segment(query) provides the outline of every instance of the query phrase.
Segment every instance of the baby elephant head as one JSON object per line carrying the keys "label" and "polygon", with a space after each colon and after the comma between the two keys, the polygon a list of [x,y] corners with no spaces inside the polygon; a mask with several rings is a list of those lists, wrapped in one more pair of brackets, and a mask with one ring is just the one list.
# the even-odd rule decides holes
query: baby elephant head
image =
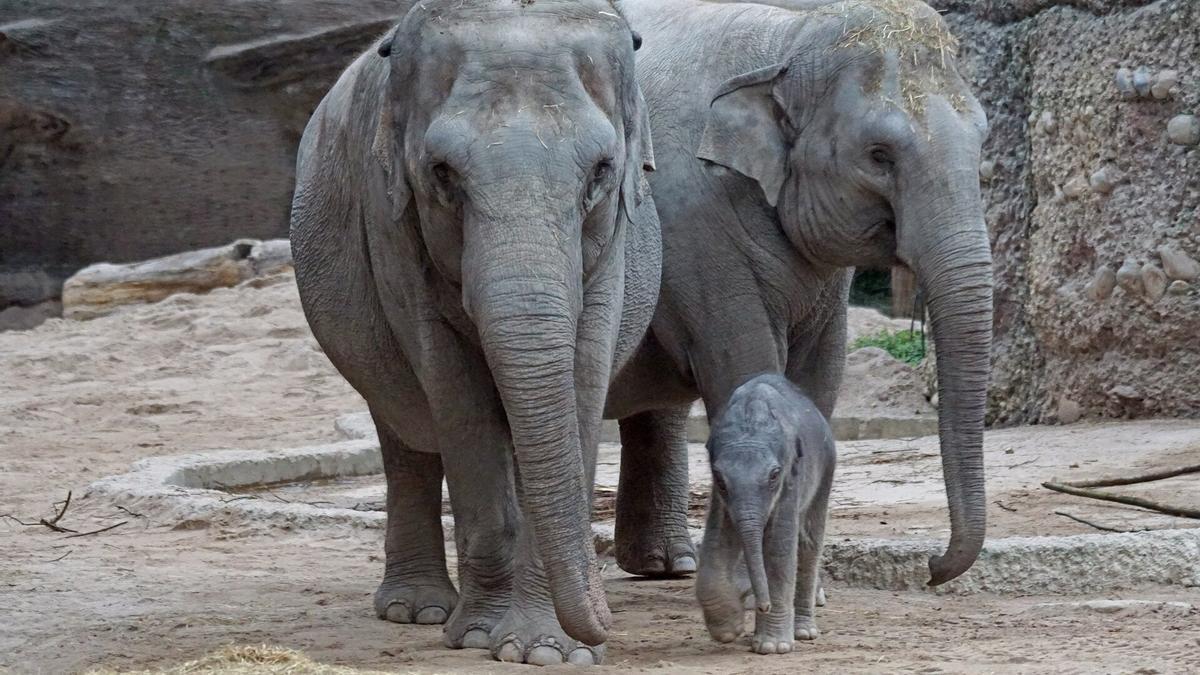
{"label": "baby elephant head", "polygon": [[763,555],[764,532],[785,485],[794,478],[801,449],[794,430],[786,428],[779,410],[779,393],[769,385],[752,381],[736,391],[714,427],[708,443],[714,488],[741,543],[758,609],[767,613],[771,606]]}

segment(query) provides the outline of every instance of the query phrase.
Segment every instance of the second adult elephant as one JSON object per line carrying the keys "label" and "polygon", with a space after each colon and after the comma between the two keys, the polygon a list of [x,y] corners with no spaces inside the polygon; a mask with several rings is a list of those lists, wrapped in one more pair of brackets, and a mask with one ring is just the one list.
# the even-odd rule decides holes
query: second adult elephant
{"label": "second adult elephant", "polygon": [[714,417],[737,386],[760,372],[781,373],[800,386],[827,418],[832,416],[844,362],[847,294],[851,267],[905,265],[915,272],[927,300],[938,350],[939,430],[951,525],[949,549],[930,561],[931,585],[954,579],[972,566],[985,538],[985,511],[982,437],[991,340],[992,296],[991,256],[977,173],[987,122],[980,106],[956,70],[956,41],[935,9],[914,0],[707,2],[703,0],[623,0],[621,7],[645,40],[637,66],[656,138],[657,170],[651,181],[663,228],[663,283],[650,334],[610,391],[606,416],[620,418],[623,451],[617,510],[617,551],[620,567],[636,574],[659,575],[695,569],[695,555],[687,531],[687,464],[682,422],[691,401],[700,396]]}
{"label": "second adult elephant", "polygon": [[[291,236],[301,300],[313,332],[336,367],[368,402],[381,442],[388,487],[385,577],[375,596],[379,616],[401,622],[446,623],[444,639],[450,647],[489,647],[498,659],[542,664],[599,661],[609,622],[588,520],[598,430],[609,381],[643,336],[657,296],[660,249],[657,218],[643,185],[643,170],[653,167],[648,125],[634,73],[635,35],[607,1],[428,0],[411,9],[391,36],[353,62],[324,99],[305,131],[299,154]],[[443,471],[448,484],[456,525],[459,589],[447,574],[440,517]],[[520,477],[520,507],[513,487]]]}

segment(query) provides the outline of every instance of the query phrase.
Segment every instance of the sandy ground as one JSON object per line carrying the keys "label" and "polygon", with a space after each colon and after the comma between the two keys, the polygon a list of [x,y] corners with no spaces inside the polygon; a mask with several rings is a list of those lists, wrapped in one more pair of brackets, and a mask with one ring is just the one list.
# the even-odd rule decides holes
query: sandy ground
{"label": "sandy ground", "polygon": [[[379,533],[358,531],[285,532],[220,526],[181,530],[78,497],[58,525],[83,532],[126,522],[107,532],[76,538],[5,518],[0,524],[0,671],[60,673],[103,667],[118,669],[168,667],[230,644],[270,643],[300,649],[319,662],[408,672],[483,672],[521,669],[494,663],[483,652],[443,650],[438,627],[401,627],[374,619],[369,602],[381,568]],[[289,276],[262,285],[177,298],[86,323],[52,321],[32,331],[0,333],[0,512],[30,521],[53,515],[52,503],[141,457],[220,448],[284,447],[329,440],[334,417],[364,405],[324,360],[304,325]],[[1200,632],[1196,615],[1030,612],[1032,606],[1071,598],[940,597],[832,587],[820,619],[825,635],[788,656],[758,657],[741,645],[718,645],[706,637],[689,581],[630,580],[610,565],[608,591],[616,622],[606,662],[608,669],[702,673],[782,672],[1194,672],[1200,665]],[[1060,498],[1036,492],[1029,467],[1063,478],[1178,460],[1194,452],[1196,426],[1176,421],[1061,429],[1048,436],[990,436],[989,463],[998,501],[1029,518],[1011,521],[1014,530],[1081,526],[1047,514]],[[922,439],[892,454],[882,446],[844,444],[843,474],[849,483],[871,486],[840,493],[831,536],[896,536],[918,527],[922,536],[940,536],[944,528],[932,441]],[[1200,604],[1200,589],[1150,589],[1095,597],[1173,600]],[[1078,513],[1129,524],[1131,516],[1075,508]],[[1186,485],[1163,496],[1195,496]],[[1073,451],[1079,459],[1059,467]]]}

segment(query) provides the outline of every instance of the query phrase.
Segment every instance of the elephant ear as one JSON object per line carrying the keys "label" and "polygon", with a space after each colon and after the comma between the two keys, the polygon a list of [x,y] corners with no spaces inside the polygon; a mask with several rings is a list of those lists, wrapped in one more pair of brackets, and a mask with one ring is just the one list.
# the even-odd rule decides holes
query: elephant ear
{"label": "elephant ear", "polygon": [[385,100],[379,113],[370,152],[372,159],[372,189],[379,190],[386,196],[386,202],[391,206],[389,215],[392,223],[398,222],[407,208],[411,193],[405,174],[403,162],[402,137],[395,124],[393,106],[390,101]]}
{"label": "elephant ear", "polygon": [[641,89],[635,85],[633,93],[627,105],[625,140],[626,150],[625,171],[622,179],[621,192],[622,204],[628,219],[633,223],[638,211],[638,207],[649,193],[649,185],[645,177],[645,172],[655,170],[655,163],[648,111]]}
{"label": "elephant ear", "polygon": [[788,172],[787,161],[790,144],[785,132],[784,111],[776,96],[776,81],[786,70],[786,64],[778,63],[735,77],[722,84],[711,102],[700,144],[696,152],[698,158],[724,166],[757,181],[771,206],[775,206]]}

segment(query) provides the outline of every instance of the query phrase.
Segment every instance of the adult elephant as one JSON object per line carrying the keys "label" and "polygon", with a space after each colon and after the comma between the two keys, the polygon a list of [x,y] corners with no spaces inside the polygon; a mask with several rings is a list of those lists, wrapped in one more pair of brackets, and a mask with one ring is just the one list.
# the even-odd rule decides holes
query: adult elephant
{"label": "adult elephant", "polygon": [[663,228],[663,284],[650,335],[610,390],[607,416],[620,418],[623,449],[617,515],[617,560],[624,570],[651,576],[693,571],[696,558],[686,530],[687,468],[683,424],[687,404],[700,396],[714,417],[737,386],[760,372],[782,373],[802,387],[828,418],[833,412],[844,360],[848,287],[851,267],[903,264],[914,270],[926,297],[938,350],[939,430],[951,525],[949,548],[930,561],[931,585],[957,578],[973,564],[985,538],[985,510],[982,438],[991,335],[992,301],[991,259],[979,188],[978,168],[987,119],[956,69],[954,39],[935,10],[915,0],[708,2],[700,0],[624,0],[620,7],[645,40],[637,65],[655,133],[658,169],[651,181]]}
{"label": "adult elephant", "polygon": [[[659,281],[660,249],[657,217],[641,176],[653,164],[646,113],[634,75],[635,35],[607,0],[425,0],[407,13],[393,33],[347,68],[309,121],[299,152],[291,234],[301,301],[313,332],[336,367],[367,401],[381,440],[388,488],[385,578],[375,597],[379,614],[396,622],[445,623],[445,640],[450,647],[488,647],[502,660],[542,663],[598,661],[610,619],[595,559],[588,518],[599,425],[610,378],[636,347],[652,314]],[[456,520],[459,590],[449,580],[442,544],[439,496],[444,473]],[[513,486],[519,475],[520,509]]]}

